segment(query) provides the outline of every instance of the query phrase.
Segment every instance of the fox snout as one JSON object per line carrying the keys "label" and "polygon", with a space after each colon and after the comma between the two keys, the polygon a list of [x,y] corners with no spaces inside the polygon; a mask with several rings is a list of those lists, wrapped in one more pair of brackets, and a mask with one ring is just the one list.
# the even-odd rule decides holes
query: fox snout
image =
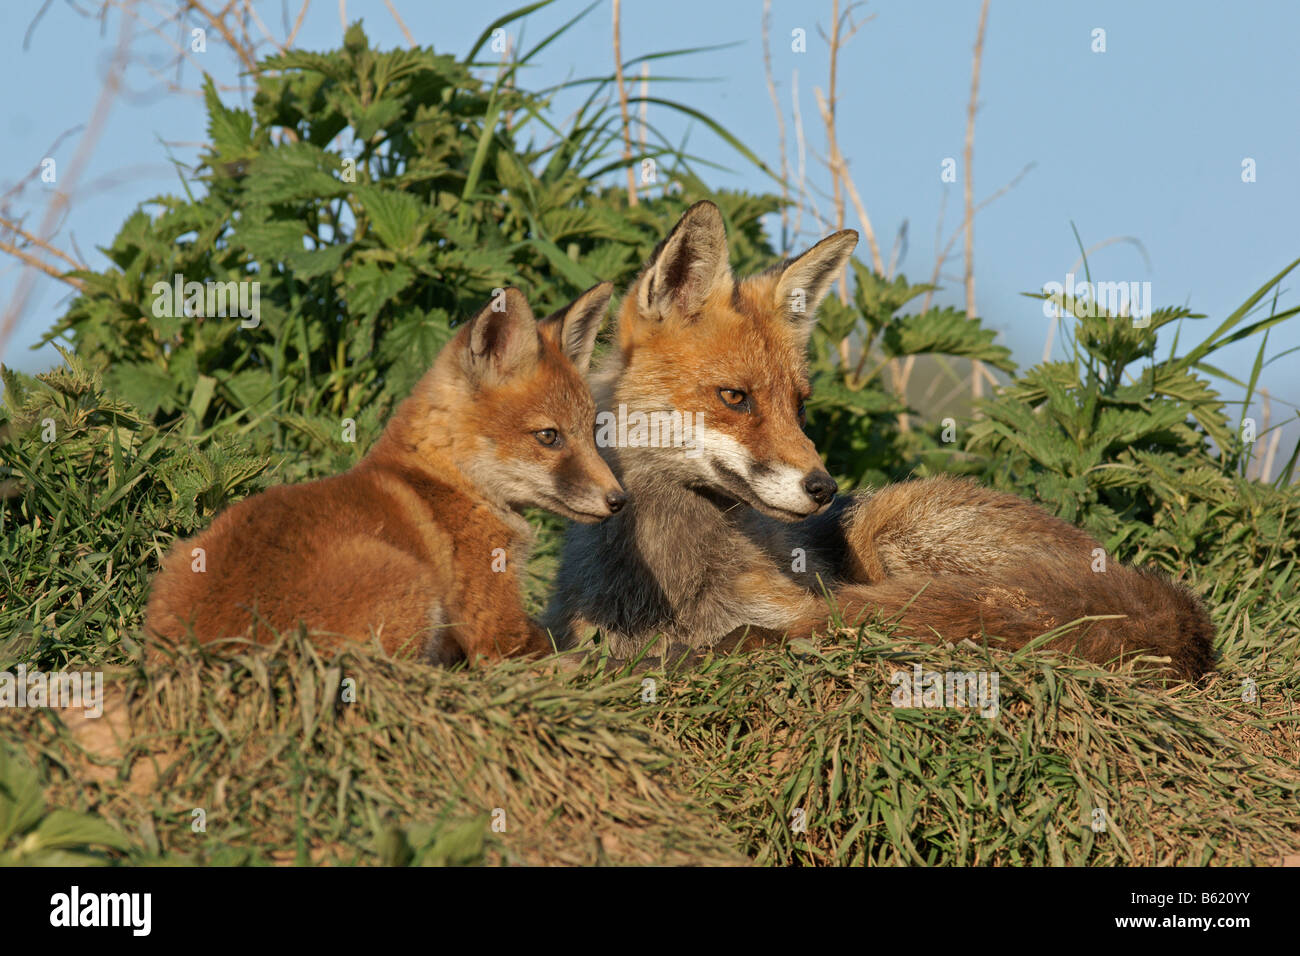
{"label": "fox snout", "polygon": [[833,478],[825,470],[817,469],[806,476],[803,482],[803,488],[811,499],[819,506],[827,505],[834,497],[837,491],[837,485]]}
{"label": "fox snout", "polygon": [[576,494],[572,492],[561,496],[569,518],[580,523],[594,524],[604,520],[621,511],[628,500],[627,494],[617,482],[608,485],[600,484],[588,485]]}
{"label": "fox snout", "polygon": [[574,521],[590,524],[597,523],[621,511],[628,501],[628,496],[605,462],[593,449],[588,453],[585,448],[573,455],[555,474],[553,495],[559,506],[555,510]]}
{"label": "fox snout", "polygon": [[601,508],[593,513],[593,522],[602,520],[620,512],[628,500],[627,494],[604,462],[598,459],[600,470],[603,474],[594,481],[596,488],[594,496],[598,498]]}
{"label": "fox snout", "polygon": [[750,485],[760,500],[759,508],[784,520],[798,520],[816,513],[826,507],[834,498],[838,489],[835,480],[821,466],[803,473],[794,466],[785,465],[775,468],[759,466],[752,471]]}

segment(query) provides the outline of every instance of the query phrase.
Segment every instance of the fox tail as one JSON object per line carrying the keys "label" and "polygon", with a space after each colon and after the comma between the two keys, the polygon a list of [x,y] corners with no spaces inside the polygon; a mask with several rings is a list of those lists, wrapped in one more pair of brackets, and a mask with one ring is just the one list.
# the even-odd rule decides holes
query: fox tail
{"label": "fox tail", "polygon": [[1036,566],[1007,566],[992,575],[906,573],[871,584],[850,584],[837,589],[836,595],[845,621],[864,621],[877,614],[884,623],[895,624],[897,633],[931,641],[1000,638],[994,645],[1017,649],[1058,627],[1063,631],[1045,644],[1099,663],[1109,663],[1144,654],[1169,659],[1168,670],[1190,681],[1213,669],[1213,626],[1203,605],[1191,591],[1157,571],[1116,566],[1103,573],[1061,574]]}

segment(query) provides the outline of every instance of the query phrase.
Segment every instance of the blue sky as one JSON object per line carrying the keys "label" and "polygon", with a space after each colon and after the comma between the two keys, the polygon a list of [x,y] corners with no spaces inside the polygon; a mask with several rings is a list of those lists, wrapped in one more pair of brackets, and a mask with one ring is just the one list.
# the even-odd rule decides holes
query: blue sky
{"label": "blue sky", "polygon": [[[1140,241],[1115,243],[1089,256],[1095,279],[1150,282],[1156,305],[1184,304],[1210,317],[1183,334],[1197,340],[1300,252],[1300,61],[1293,52],[1300,31],[1300,4],[1289,2],[1062,2],[992,0],[985,45],[974,161],[976,198],[986,197],[1035,164],[1016,187],[979,214],[974,231],[978,310],[1025,366],[1040,359],[1049,327],[1038,304],[1019,295],[1063,280],[1079,254],[1071,222],[1087,247],[1118,236]],[[886,255],[902,222],[909,223],[909,246],[900,270],[917,282],[933,268],[935,228],[947,188],[945,233],[960,222],[961,186],[939,181],[945,156],[961,161],[973,44],[980,7],[976,0],[892,0],[862,6],[858,16],[874,16],[849,44],[840,64],[839,138]],[[57,1],[23,41],[38,2],[0,4],[0,86],[11,93],[0,108],[0,130],[8,143],[0,183],[5,191],[49,155],[66,170],[80,137],[77,133],[51,148],[63,133],[89,121],[118,34],[116,16],[103,27]],[[134,46],[141,61],[128,72],[128,94],[114,103],[55,242],[103,266],[99,252],[137,202],[180,188],[166,151],[188,163],[204,136],[204,115],[197,94],[167,92],[145,66],[166,62],[170,49],[147,34]],[[709,3],[676,0],[624,0],[623,58],[661,50],[726,43],[731,47],[655,65],[659,72],[700,78],[650,89],[717,117],[775,168],[778,160],[776,125],[762,75],[760,1]],[[774,0],[773,64],[787,116],[793,71],[797,70],[814,182],[828,181],[814,157],[825,152],[812,89],[827,86],[828,55],[817,27],[829,28],[830,4]],[[482,0],[473,4],[392,0],[418,42],[442,52],[464,53],[487,24],[521,0]],[[534,86],[610,70],[610,2],[604,1],[542,57],[525,82]],[[2,361],[30,371],[49,366],[57,355],[28,349],[63,310],[67,288],[41,278]],[[689,134],[690,150],[729,167],[710,175],[716,185],[767,191],[772,184],[705,129],[652,109],[651,120],[677,135]],[[298,38],[298,46],[324,50],[341,42],[338,2],[314,0]],[[1275,396],[1274,421],[1300,405],[1299,351],[1271,365],[1261,380]],[[347,0],[347,19],[363,18],[373,42],[385,47],[405,43],[383,0]],[[526,49],[586,4],[562,0],[526,20],[521,41]],[[236,82],[236,63],[216,35],[209,35],[208,52],[195,58],[221,82]],[[41,220],[50,188],[37,182],[10,204],[32,227]],[[1251,342],[1219,357],[1226,370],[1245,378],[1257,346]],[[961,304],[959,244],[938,301]],[[0,305],[12,297],[20,269],[0,256]],[[1273,334],[1270,353],[1300,346],[1300,320]],[[281,2],[255,4],[269,29],[283,37]],[[789,37],[795,28],[807,30],[807,53],[793,53]],[[196,68],[185,66],[180,84],[192,92],[201,80]],[[1256,182],[1242,182],[1242,161],[1255,160]],[[1106,52],[1091,50],[1096,28],[1105,29]],[[1282,305],[1297,304],[1292,280]],[[1288,453],[1298,431],[1292,428],[1282,446]]]}

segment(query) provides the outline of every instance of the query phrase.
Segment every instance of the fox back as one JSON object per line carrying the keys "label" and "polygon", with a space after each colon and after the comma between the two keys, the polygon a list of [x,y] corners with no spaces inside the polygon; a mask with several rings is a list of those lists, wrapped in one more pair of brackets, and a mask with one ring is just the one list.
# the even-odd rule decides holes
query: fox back
{"label": "fox back", "polygon": [[539,324],[519,291],[509,288],[456,333],[361,463],[342,475],[298,485],[273,488],[230,507],[205,532],[172,548],[153,586],[145,630],[166,643],[194,636],[201,642],[248,635],[265,641],[278,631],[303,625],[322,643],[378,637],[388,652],[408,651],[441,662],[544,651],[550,641],[522,609],[519,574],[532,537],[518,509],[537,505],[579,522],[598,522],[621,508],[625,495],[594,447],[594,403],[582,377],[612,289],[603,283]]}

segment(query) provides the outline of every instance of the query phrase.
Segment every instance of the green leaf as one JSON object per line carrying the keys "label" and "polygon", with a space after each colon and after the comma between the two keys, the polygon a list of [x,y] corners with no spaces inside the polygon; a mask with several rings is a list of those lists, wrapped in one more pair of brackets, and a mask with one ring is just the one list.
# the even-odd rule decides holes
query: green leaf
{"label": "green leaf", "polygon": [[356,138],[364,143],[372,140],[378,132],[396,121],[405,111],[405,105],[402,101],[390,99],[380,99],[360,108],[349,115]]}
{"label": "green leaf", "polygon": [[447,827],[440,832],[432,845],[418,852],[415,861],[422,866],[459,867],[484,863],[488,819],[485,815],[461,824]]}
{"label": "green leaf", "polygon": [[[1243,304],[1224,320],[1216,330],[1205,340],[1177,361],[1177,367],[1183,368],[1198,362],[1225,343],[1220,341],[1245,318],[1264,296],[1278,286],[1280,282],[1300,264],[1300,259],[1296,259],[1271,279],[1256,290]],[[1230,340],[1234,341],[1246,334],[1252,334],[1270,327],[1289,315],[1297,313],[1300,309],[1292,309],[1287,312],[1256,323],[1244,333],[1239,333]]]}
{"label": "green leaf", "polygon": [[86,846],[103,847],[125,851],[128,846],[126,839],[115,829],[102,819],[61,809],[55,809],[46,816],[29,836],[35,850],[64,849]]}
{"label": "green leaf", "polygon": [[337,270],[352,247],[348,244],[333,244],[314,249],[299,249],[284,256],[283,260],[286,270],[299,280],[307,281],[327,275],[331,275]]}
{"label": "green leaf", "polygon": [[1009,373],[1016,368],[1007,348],[992,343],[997,333],[971,320],[962,312],[949,308],[933,308],[925,313],[893,318],[884,329],[882,344],[886,354],[894,357],[918,354],[940,354],[979,360]]}
{"label": "green leaf", "polygon": [[200,375],[193,390],[188,407],[193,420],[202,421],[211,401],[217,384],[215,379],[206,375]]}
{"label": "green leaf", "polygon": [[369,218],[371,226],[387,248],[402,251],[412,250],[419,242],[424,230],[421,223],[425,205],[415,196],[401,191],[373,186],[360,186],[355,192]]}
{"label": "green leaf", "polygon": [[842,409],[860,416],[872,416],[897,410],[898,406],[896,399],[889,395],[876,389],[866,388],[859,390],[850,389],[838,376],[826,374],[815,377],[813,394],[808,403],[810,411]]}
{"label": "green leaf", "polygon": [[537,1],[515,9],[499,17],[488,25],[479,36],[466,55],[466,61],[473,61],[478,52],[488,41],[496,30],[537,10],[549,5],[554,0],[537,0]]}
{"label": "green leaf", "polygon": [[203,87],[205,103],[208,111],[208,135],[218,155],[225,159],[233,159],[252,152],[254,118],[244,110],[228,108],[223,105],[211,77],[205,73]]}
{"label": "green leaf", "polygon": [[343,269],[344,294],[353,317],[360,319],[370,318],[402,293],[415,277],[413,270],[398,262],[385,269],[378,261],[355,259]]}
{"label": "green leaf", "polygon": [[18,835],[24,833],[40,819],[44,802],[37,772],[31,764],[15,755],[5,745],[0,745],[0,846],[6,845]]}
{"label": "green leaf", "polygon": [[570,284],[583,288],[596,284],[600,279],[581,263],[568,257],[550,240],[538,236],[528,240],[523,244],[537,249],[557,272],[561,274]]}
{"label": "green leaf", "polygon": [[105,381],[112,390],[148,416],[159,410],[170,411],[175,409],[177,400],[176,385],[167,369],[151,362],[136,362],[115,365],[105,374]]}
{"label": "green leaf", "polygon": [[263,209],[274,204],[308,200],[334,198],[347,194],[348,186],[332,173],[331,165],[337,163],[337,157],[329,157],[316,145],[300,141],[264,150],[252,161],[245,181],[250,207]]}
{"label": "green leaf", "polygon": [[241,222],[231,238],[232,244],[248,253],[250,259],[261,262],[273,263],[282,262],[303,251],[304,229],[299,221],[268,220]]}

